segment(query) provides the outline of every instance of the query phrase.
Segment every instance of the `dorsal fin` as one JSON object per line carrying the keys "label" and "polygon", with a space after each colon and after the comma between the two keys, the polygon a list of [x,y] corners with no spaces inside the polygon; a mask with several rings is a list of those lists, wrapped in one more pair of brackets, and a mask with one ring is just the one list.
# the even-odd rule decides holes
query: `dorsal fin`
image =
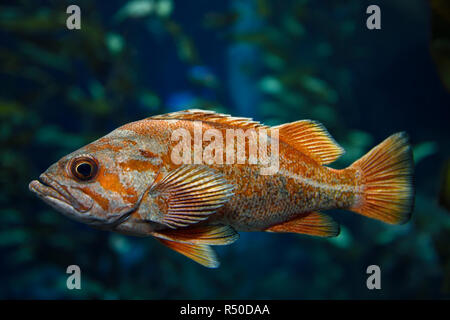
{"label": "dorsal fin", "polygon": [[301,120],[290,123],[280,125],[272,128],[279,130],[279,136],[281,140],[315,160],[320,164],[330,164],[345,152],[330,135],[322,124],[311,120]]}
{"label": "dorsal fin", "polygon": [[[336,160],[344,151],[334,140],[327,131],[320,123],[309,120],[302,120],[273,127],[273,129],[278,129],[280,140],[288,144],[312,158],[320,164],[328,164]],[[217,113],[213,111],[196,109],[189,109],[181,111],[154,116],[149,118],[159,120],[182,120],[201,121],[215,123],[225,126],[235,127],[243,129],[269,129],[269,127],[251,119],[252,118],[235,117],[225,114]]]}
{"label": "dorsal fin", "polygon": [[236,127],[244,129],[255,128],[270,128],[250,118],[238,117],[233,117],[229,115],[225,114],[217,113],[213,111],[196,109],[190,109],[176,112],[159,115],[151,117],[148,119],[165,120],[183,120],[202,121],[216,123],[228,126]]}

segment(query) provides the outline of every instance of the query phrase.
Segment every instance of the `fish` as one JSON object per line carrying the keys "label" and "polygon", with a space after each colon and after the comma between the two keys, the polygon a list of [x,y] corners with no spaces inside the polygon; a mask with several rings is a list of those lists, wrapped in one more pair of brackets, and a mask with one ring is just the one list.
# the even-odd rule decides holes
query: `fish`
{"label": "fish", "polygon": [[[313,120],[301,120],[270,127],[248,118],[237,117],[206,110],[190,109],[155,116],[123,125],[105,136],[67,155],[52,165],[35,180],[30,182],[29,189],[50,206],[70,218],[96,228],[133,236],[153,237],[164,245],[206,267],[217,268],[221,263],[211,246],[231,244],[239,239],[239,232],[295,233],[321,237],[337,237],[341,227],[331,216],[322,212],[331,209],[343,209],[390,224],[402,224],[410,219],[414,201],[413,174],[413,161],[408,135],[404,132],[393,134],[345,169],[335,169],[328,166],[345,152],[331,136],[323,125]],[[238,134],[244,134],[243,144],[239,150]],[[257,159],[249,159],[254,150],[259,151]],[[251,141],[259,143],[258,148],[252,148]]]}

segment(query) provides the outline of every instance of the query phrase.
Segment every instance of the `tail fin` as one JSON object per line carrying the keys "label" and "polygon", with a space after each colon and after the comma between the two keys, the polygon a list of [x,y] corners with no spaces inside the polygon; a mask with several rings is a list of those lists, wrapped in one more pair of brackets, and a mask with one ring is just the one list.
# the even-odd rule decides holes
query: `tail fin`
{"label": "tail fin", "polygon": [[364,156],[352,164],[351,168],[355,169],[360,173],[361,185],[363,189],[363,195],[361,201],[350,210],[372,218],[391,224],[402,224],[409,220],[413,205],[414,198],[413,181],[413,160],[411,148],[409,144],[407,133],[401,132],[391,136],[374,148]]}

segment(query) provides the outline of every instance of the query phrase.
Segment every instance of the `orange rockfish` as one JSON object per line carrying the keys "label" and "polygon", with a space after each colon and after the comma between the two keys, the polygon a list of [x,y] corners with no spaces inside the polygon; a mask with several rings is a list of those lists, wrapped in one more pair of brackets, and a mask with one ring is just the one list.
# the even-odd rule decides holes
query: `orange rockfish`
{"label": "orange rockfish", "polygon": [[[124,125],[102,138],[66,156],[51,166],[37,179],[30,183],[29,188],[51,206],[71,218],[100,228],[137,236],[153,236],[167,246],[207,267],[217,267],[219,263],[210,245],[227,245],[238,239],[237,231],[288,232],[330,237],[339,235],[339,225],[329,216],[319,211],[337,208],[350,210],[387,223],[398,224],[406,222],[409,218],[413,203],[412,171],[413,167],[411,150],[406,133],[395,133],[347,168],[338,170],[323,166],[336,160],[344,151],[318,122],[302,120],[269,128],[248,118],[237,118],[209,111],[187,110],[153,117]],[[241,133],[241,142],[260,141],[258,146],[233,144]],[[269,173],[261,171],[275,162],[274,169]],[[263,152],[265,146],[270,147],[272,153]],[[256,151],[251,160],[245,157]]]}

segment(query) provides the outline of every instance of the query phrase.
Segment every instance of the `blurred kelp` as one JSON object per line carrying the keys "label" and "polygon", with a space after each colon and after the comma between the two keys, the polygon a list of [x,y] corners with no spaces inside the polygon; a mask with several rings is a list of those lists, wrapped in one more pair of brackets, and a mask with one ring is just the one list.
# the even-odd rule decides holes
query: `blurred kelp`
{"label": "blurred kelp", "polygon": [[[417,125],[426,115],[423,105],[406,107],[403,100],[414,93],[406,76],[385,94],[381,84],[360,84],[382,69],[376,59],[395,59],[378,49],[383,40],[363,30],[365,9],[370,1],[247,0],[215,1],[132,0],[128,1],[76,1],[82,12],[81,30],[66,30],[68,1],[19,1],[0,4],[0,111],[1,127],[0,212],[1,298],[303,298],[411,298],[450,297],[449,214],[438,205],[439,171],[436,164],[448,156],[448,128],[435,127],[428,131]],[[205,269],[162,247],[155,241],[100,231],[69,220],[28,193],[27,183],[60,157],[107,133],[122,124],[156,114],[187,108],[210,109],[239,116],[251,116],[270,125],[308,118],[322,122],[347,152],[334,166],[341,168],[355,160],[396,129],[412,132],[417,174],[416,206],[412,221],[402,226],[389,226],[341,212],[332,213],[343,225],[339,238],[326,240],[295,235],[243,234],[236,244],[218,250],[223,265],[217,270]],[[383,281],[381,293],[367,290],[365,269],[372,264],[381,265]],[[415,17],[426,13],[417,0],[402,4],[390,2],[384,9]],[[74,263],[82,269],[82,290],[67,290],[65,269]],[[382,47],[402,58],[397,38]],[[430,87],[419,91],[428,98],[437,92],[433,82],[425,78]],[[402,76],[394,60],[385,73]],[[389,30],[400,25],[396,20],[385,24]],[[443,114],[432,114],[438,124]],[[368,95],[368,87],[378,94],[374,97]],[[380,112],[387,104],[390,115]],[[388,81],[380,75],[377,81]]]}
{"label": "blurred kelp", "polygon": [[[225,32],[223,36],[236,46],[241,44],[255,48],[256,53],[251,57],[251,61],[257,59],[258,63],[241,63],[240,68],[246,72],[253,75],[252,79],[257,82],[256,90],[262,98],[253,115],[262,119],[268,124],[279,124],[293,120],[292,115],[298,115],[305,119],[314,119],[324,123],[334,136],[345,148],[347,152],[338,164],[349,163],[362,155],[373,142],[372,138],[368,133],[358,130],[350,130],[343,125],[345,121],[344,116],[358,113],[357,106],[338,104],[340,98],[347,98],[353,94],[351,72],[344,62],[359,58],[363,49],[357,46],[348,52],[344,60],[334,52],[344,50],[345,43],[356,36],[356,21],[350,18],[341,21],[336,28],[330,28],[328,23],[338,20],[344,13],[361,11],[363,6],[356,3],[344,3],[340,1],[329,1],[326,7],[327,15],[321,5],[308,1],[284,1],[280,2],[265,0],[243,2],[253,4],[243,8],[242,2],[236,1],[229,12],[209,12],[205,17],[204,26]],[[254,24],[247,22],[242,28],[239,21],[248,19],[249,11],[257,14]],[[338,106],[348,109],[341,110]]]}

